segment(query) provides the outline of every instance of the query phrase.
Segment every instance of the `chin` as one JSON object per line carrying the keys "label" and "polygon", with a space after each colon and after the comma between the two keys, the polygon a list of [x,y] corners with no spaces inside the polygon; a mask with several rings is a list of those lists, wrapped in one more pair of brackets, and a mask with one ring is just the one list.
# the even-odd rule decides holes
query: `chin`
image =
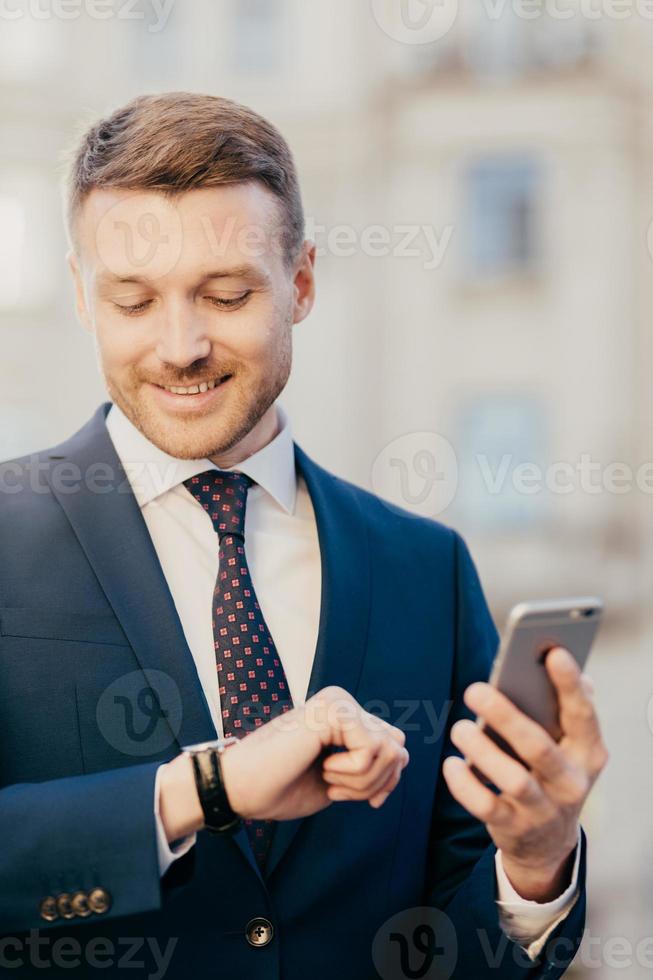
{"label": "chin", "polygon": [[156,445],[171,456],[180,459],[202,459],[221,452],[225,440],[220,438],[221,434],[220,427],[214,424],[208,432],[200,434],[197,429],[205,428],[207,420],[190,420],[184,423],[176,423],[171,426],[169,422],[154,425],[150,431],[144,429],[144,434]]}

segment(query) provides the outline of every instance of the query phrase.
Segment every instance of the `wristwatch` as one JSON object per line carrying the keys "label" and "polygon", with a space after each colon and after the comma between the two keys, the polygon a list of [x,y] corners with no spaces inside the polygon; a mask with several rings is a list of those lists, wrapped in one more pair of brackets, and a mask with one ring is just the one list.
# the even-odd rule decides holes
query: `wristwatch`
{"label": "wristwatch", "polygon": [[182,747],[182,751],[190,756],[193,768],[198,795],[205,819],[204,828],[214,834],[233,834],[239,830],[243,822],[241,817],[231,808],[224,785],[220,757],[228,747],[239,741],[235,736]]}

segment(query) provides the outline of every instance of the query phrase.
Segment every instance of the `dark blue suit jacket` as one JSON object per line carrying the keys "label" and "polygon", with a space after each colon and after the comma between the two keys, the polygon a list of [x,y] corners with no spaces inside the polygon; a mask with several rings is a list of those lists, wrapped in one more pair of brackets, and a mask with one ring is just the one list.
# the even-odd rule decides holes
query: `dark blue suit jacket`
{"label": "dark blue suit jacket", "polygon": [[[378,811],[359,803],[338,803],[311,817],[278,824],[265,879],[259,873],[243,830],[233,839],[199,833],[197,846],[159,879],[152,800],[156,768],[185,746],[216,735],[177,613],[141,513],[105,428],[106,402],[79,432],[54,449],[0,465],[0,931],[0,967],[20,963],[19,976],[42,976],[38,955],[64,976],[124,976],[124,966],[142,963],[141,975],[295,980],[421,976],[547,978],[559,976],[577,948],[584,922],[584,894],[554,934],[539,963],[533,965],[500,930],[495,903],[494,849],[484,828],[452,800],[440,775],[451,723],[466,713],[461,696],[469,682],[487,677],[496,646],[496,635],[467,546],[453,530],[400,509],[327,472],[295,445],[296,464],[306,481],[316,514],[322,565],[321,617],[308,695],[331,683],[344,687],[363,705],[405,729],[411,759],[398,788]],[[113,902],[107,912],[69,918],[44,921],[42,900],[96,889],[103,888]],[[425,905],[442,910],[433,972],[424,973],[414,911],[386,925],[395,914]],[[268,946],[255,948],[246,941],[246,925],[256,915],[270,919],[276,932]],[[153,945],[172,957],[157,971]],[[130,742],[129,723],[148,737]]]}

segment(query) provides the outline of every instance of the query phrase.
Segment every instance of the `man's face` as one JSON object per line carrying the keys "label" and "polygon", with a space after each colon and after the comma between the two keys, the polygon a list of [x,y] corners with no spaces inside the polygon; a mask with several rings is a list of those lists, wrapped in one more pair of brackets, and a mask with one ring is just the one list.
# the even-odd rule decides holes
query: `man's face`
{"label": "man's face", "polygon": [[[149,440],[177,458],[213,458],[218,465],[231,466],[257,451],[277,433],[274,402],[287,383],[292,362],[292,326],[309,314],[314,298],[313,266],[316,248],[307,242],[292,270],[285,263],[279,236],[281,211],[277,198],[257,181],[219,187],[195,189],[173,198],[143,190],[94,189],[85,200],[77,226],[78,254],[68,256],[76,284],[78,313],[84,326],[94,333],[99,362],[110,397]],[[202,386],[198,393],[173,393],[169,388]]]}

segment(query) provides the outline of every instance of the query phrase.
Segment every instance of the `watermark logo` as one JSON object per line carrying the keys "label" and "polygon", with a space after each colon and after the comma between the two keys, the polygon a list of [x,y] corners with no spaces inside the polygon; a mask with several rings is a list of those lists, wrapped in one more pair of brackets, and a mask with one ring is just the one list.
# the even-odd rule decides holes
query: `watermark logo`
{"label": "watermark logo", "polygon": [[146,756],[155,755],[169,748],[180,731],[182,716],[182,704],[179,690],[174,680],[161,670],[134,671],[119,678],[108,686],[99,699],[96,712],[96,718],[99,729],[106,741],[115,749],[127,756]]}
{"label": "watermark logo", "polygon": [[377,971],[382,980],[448,980],[454,971],[458,956],[457,936],[453,923],[445,913],[438,909],[430,907],[415,907],[403,910],[386,921],[377,932],[372,944],[372,958]]}
{"label": "watermark logo", "polygon": [[158,33],[165,29],[176,0],[146,0],[145,5],[137,0],[0,0],[0,21],[14,22],[26,18],[41,22],[50,20],[71,21],[85,17],[91,20],[105,21],[111,19],[146,22],[148,33]]}
{"label": "watermark logo", "polygon": [[456,23],[459,11],[459,0],[371,0],[371,8],[373,16],[379,26],[388,37],[401,43],[415,45],[432,43],[445,37]]}
{"label": "watermark logo", "polygon": [[381,497],[421,516],[433,518],[443,512],[455,498],[458,482],[458,464],[456,454],[451,444],[441,435],[431,432],[417,432],[407,434],[396,439],[384,448],[374,460],[371,477],[372,489]]}
{"label": "watermark logo", "polygon": [[175,268],[182,253],[183,235],[182,222],[177,208],[160,194],[141,194],[135,199],[133,194],[128,194],[105,211],[96,227],[95,237],[97,253],[106,268],[116,276],[136,275],[153,280],[159,279]]}

